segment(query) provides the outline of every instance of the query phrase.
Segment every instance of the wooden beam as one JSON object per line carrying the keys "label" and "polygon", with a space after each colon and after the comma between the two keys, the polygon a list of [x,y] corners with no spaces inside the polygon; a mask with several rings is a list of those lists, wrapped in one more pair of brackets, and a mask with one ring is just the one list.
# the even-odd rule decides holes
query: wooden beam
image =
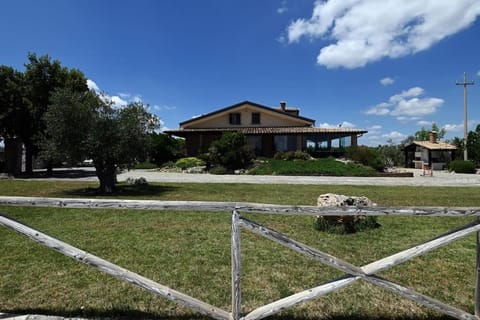
{"label": "wooden beam", "polygon": [[451,306],[407,288],[384,279],[380,277],[374,276],[365,277],[364,280],[383,288],[394,293],[402,296],[422,305],[435,310],[442,313],[458,319],[467,319],[478,320],[478,318],[473,315]]}
{"label": "wooden beam", "polygon": [[230,212],[234,209],[244,212],[249,212],[286,215],[304,215],[311,216],[322,215],[326,216],[345,215],[367,215],[380,216],[384,215],[399,216],[480,216],[480,207],[382,207],[378,206],[372,207],[357,207],[353,206],[337,207],[298,206],[271,204],[265,204],[241,202],[215,202],[193,201],[170,201],[103,199],[59,198],[21,197],[0,196],[0,205],[15,206],[31,206],[77,208],[97,208],[130,209],[167,210],[190,211],[223,211]]}
{"label": "wooden beam", "polygon": [[345,276],[328,282],[316,287],[294,294],[258,308],[246,315],[242,320],[252,320],[261,319],[270,316],[288,308],[295,306],[320,297],[349,285],[360,278],[359,277],[349,276]]}
{"label": "wooden beam", "polygon": [[216,319],[230,319],[230,314],[225,311],[180,292],[146,278],[140,275],[118,266],[110,262],[72,246],[55,238],[49,236],[33,228],[29,227],[0,213],[0,225],[4,226],[21,234],[40,244],[55,250],[64,255],[112,276],[123,281],[128,282],[153,293],[179,304]]}
{"label": "wooden beam", "polygon": [[394,266],[412,259],[423,254],[438,248],[476,232],[480,231],[480,222],[477,220],[464,226],[454,233],[449,232],[444,235],[411,248],[400,252],[366,265],[361,268],[368,275],[377,273],[390,268]]}
{"label": "wooden beam", "polygon": [[[257,234],[265,237],[283,245],[288,248],[305,255],[330,266],[348,273],[352,278],[351,282],[362,279],[376,285],[403,296],[423,305],[459,319],[478,319],[472,315],[434,299],[409,289],[376,276],[373,274],[409,260],[476,232],[480,231],[480,221],[477,220],[471,223],[448,232],[429,241],[359,268],[333,256],[322,252],[291,239],[284,235],[264,226],[258,224],[242,217],[240,218],[241,226]],[[319,296],[312,296],[310,291],[308,290],[285,298],[260,308],[248,315],[259,316],[261,317],[251,319],[259,319],[273,314],[291,306],[299,304]]]}
{"label": "wooden beam", "polygon": [[[479,319],[480,317],[480,232],[477,232],[476,237],[476,275],[475,296],[475,314]],[[480,218],[476,218],[479,222]]]}
{"label": "wooden beam", "polygon": [[284,246],[292,250],[307,256],[346,273],[357,276],[363,276],[364,274],[363,270],[345,261],[311,247],[290,238],[274,230],[251,221],[242,217],[240,218],[241,226],[252,232],[267,238]]}
{"label": "wooden beam", "polygon": [[232,219],[231,250],[232,272],[232,320],[239,320],[241,315],[241,256],[240,235],[240,231],[239,220],[240,216],[237,210],[233,210],[232,215]]}

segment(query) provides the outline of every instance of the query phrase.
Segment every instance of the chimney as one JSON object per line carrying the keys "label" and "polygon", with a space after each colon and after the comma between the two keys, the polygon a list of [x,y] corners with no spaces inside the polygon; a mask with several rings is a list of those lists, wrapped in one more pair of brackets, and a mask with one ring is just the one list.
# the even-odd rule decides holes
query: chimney
{"label": "chimney", "polygon": [[430,131],[429,134],[429,142],[432,143],[437,143],[437,131]]}
{"label": "chimney", "polygon": [[281,110],[285,112],[286,110],[286,101],[281,101],[280,104]]}

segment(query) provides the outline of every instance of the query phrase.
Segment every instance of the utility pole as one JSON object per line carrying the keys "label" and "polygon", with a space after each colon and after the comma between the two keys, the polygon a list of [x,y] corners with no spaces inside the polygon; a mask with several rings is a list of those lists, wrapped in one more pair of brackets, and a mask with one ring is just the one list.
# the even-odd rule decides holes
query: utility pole
{"label": "utility pole", "polygon": [[467,86],[470,85],[474,85],[474,81],[467,81],[467,77],[465,71],[464,73],[464,77],[463,82],[456,82],[456,85],[463,85],[464,89],[464,160],[466,161],[468,160],[467,147],[468,128],[467,127]]}

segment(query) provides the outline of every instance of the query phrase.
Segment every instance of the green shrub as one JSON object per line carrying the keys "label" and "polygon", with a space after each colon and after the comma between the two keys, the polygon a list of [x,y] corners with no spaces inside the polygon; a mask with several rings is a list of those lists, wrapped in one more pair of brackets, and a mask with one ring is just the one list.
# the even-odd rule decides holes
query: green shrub
{"label": "green shrub", "polygon": [[149,162],[140,162],[133,167],[136,169],[154,169],[158,167],[156,164]]}
{"label": "green shrub", "polygon": [[219,140],[214,141],[209,148],[207,153],[201,156],[207,161],[207,168],[211,166],[219,166],[224,167],[227,171],[232,172],[237,169],[244,169],[251,165],[254,155],[250,147],[247,143],[246,136],[239,132],[224,132]]}
{"label": "green shrub", "polygon": [[165,134],[161,133],[155,133],[155,132],[150,135],[150,140],[148,148],[148,154],[151,162],[156,163],[158,167],[165,163],[170,161],[174,161],[184,156],[185,144],[185,139],[176,139]]}
{"label": "green shrub", "polygon": [[320,231],[324,231],[329,233],[340,234],[347,234],[374,229],[380,227],[377,221],[377,217],[371,216],[360,215],[358,216],[317,216],[314,221],[314,229]]}
{"label": "green shrub", "polygon": [[455,160],[449,163],[449,170],[454,172],[457,173],[476,173],[476,169],[474,163],[470,161],[459,160]]}
{"label": "green shrub", "polygon": [[273,159],[257,164],[257,166],[249,171],[250,174],[259,175],[267,175],[271,174],[284,175],[289,175],[332,176],[374,176],[378,173],[373,168],[351,163],[345,163],[338,161],[333,158],[325,158],[327,159],[305,160],[292,161],[282,160],[277,160]]}
{"label": "green shrub", "polygon": [[221,166],[216,166],[212,168],[209,171],[210,174],[223,175],[229,173],[227,169],[225,167]]}
{"label": "green shrub", "polygon": [[182,158],[176,161],[175,164],[176,166],[182,168],[180,169],[184,170],[188,168],[200,166],[204,166],[205,164],[206,163],[202,160],[198,158],[194,157],[185,157],[187,158]]}
{"label": "green shrub", "polygon": [[307,153],[300,151],[289,151],[285,152],[278,152],[274,155],[274,159],[279,160],[306,160],[310,159],[310,155]]}
{"label": "green shrub", "polygon": [[384,171],[385,166],[384,162],[385,162],[381,154],[377,149],[369,147],[359,146],[361,147],[352,147],[347,150],[347,158],[348,158],[356,162],[373,168],[378,171]]}

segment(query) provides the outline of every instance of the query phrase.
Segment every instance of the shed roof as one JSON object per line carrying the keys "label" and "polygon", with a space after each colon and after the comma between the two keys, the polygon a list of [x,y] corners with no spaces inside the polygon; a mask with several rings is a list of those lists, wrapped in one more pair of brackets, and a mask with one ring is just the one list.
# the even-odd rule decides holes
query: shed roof
{"label": "shed roof", "polygon": [[443,142],[437,142],[433,143],[429,141],[413,141],[410,145],[406,146],[406,148],[411,147],[409,146],[415,145],[426,148],[426,149],[431,150],[455,150],[458,148],[453,145]]}

